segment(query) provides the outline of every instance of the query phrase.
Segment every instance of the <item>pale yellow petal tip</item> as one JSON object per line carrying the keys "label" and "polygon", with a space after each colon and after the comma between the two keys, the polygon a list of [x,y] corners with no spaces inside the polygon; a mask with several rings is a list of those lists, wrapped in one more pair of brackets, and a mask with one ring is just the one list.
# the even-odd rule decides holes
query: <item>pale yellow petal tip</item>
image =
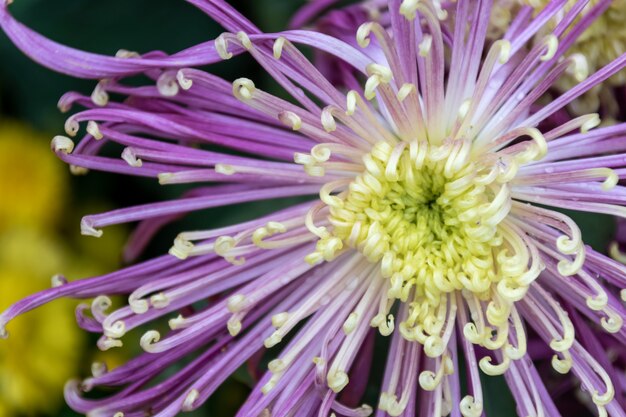
{"label": "pale yellow petal tip", "polygon": [[619,181],[619,177],[615,171],[611,169],[607,169],[608,171],[606,177],[601,186],[601,189],[605,191],[609,191],[617,186],[617,185]]}
{"label": "pale yellow petal tip", "polygon": [[155,353],[158,351],[153,346],[160,341],[161,336],[159,332],[155,330],[150,330],[143,335],[140,340],[140,345],[143,350],[149,353]]}
{"label": "pale yellow petal tip", "polygon": [[276,331],[269,337],[264,340],[264,346],[269,349],[277,345],[281,342],[282,342],[282,336]]}
{"label": "pale yellow petal tip", "polygon": [[281,372],[285,370],[288,365],[288,363],[283,360],[279,358],[273,360],[268,363],[268,370],[273,373],[276,374]]}
{"label": "pale yellow petal tip", "polygon": [[72,138],[75,137],[80,129],[80,124],[72,117],[71,117],[65,121],[65,126],[64,124],[65,132],[68,136]]}
{"label": "pale yellow petal tip", "polygon": [[348,375],[344,372],[340,370],[334,370],[336,371],[331,370],[327,377],[327,382],[328,386],[333,392],[338,393],[342,391],[349,383],[349,379]]}
{"label": "pale yellow petal tip", "polygon": [[418,6],[419,0],[403,0],[400,6],[400,13],[408,20],[414,20],[416,17],[416,13]]}
{"label": "pale yellow petal tip", "polygon": [[499,364],[493,364],[491,357],[487,356],[482,358],[479,362],[479,366],[482,371],[486,374],[490,376],[494,376],[503,375],[509,367],[511,362],[511,359],[504,355],[503,361]]}
{"label": "pale yellow petal tip", "polygon": [[542,61],[547,61],[553,58],[557,51],[559,43],[558,39],[553,33],[545,37],[543,41],[546,49],[545,52],[538,58]]}
{"label": "pale yellow petal tip", "polygon": [[289,111],[284,111],[279,113],[278,118],[283,124],[289,127],[294,131],[300,130],[302,126],[302,121],[300,117],[296,113]]}
{"label": "pale yellow petal tip", "polygon": [[372,28],[374,24],[373,22],[367,22],[362,24],[358,29],[356,35],[357,44],[362,48],[366,48],[370,43],[370,35]]}
{"label": "pale yellow petal tip", "polygon": [[124,49],[120,49],[116,52],[115,57],[118,58],[126,59],[131,58],[141,58],[141,55],[137,52]]}
{"label": "pale yellow petal tip", "polygon": [[384,392],[381,394],[378,408],[382,411],[386,411],[389,416],[394,417],[399,417],[406,409],[408,404],[406,400],[402,400],[398,401],[397,395]]}
{"label": "pale yellow petal tip", "polygon": [[623,264],[626,264],[626,253],[625,253],[621,251],[619,243],[616,241],[614,241],[610,243],[609,250],[609,255],[615,260]]}
{"label": "pale yellow petal tip", "polygon": [[68,283],[68,280],[61,274],[56,274],[51,277],[51,284],[52,288],[55,288],[60,287]]}
{"label": "pale yellow petal tip", "polygon": [[174,240],[173,246],[169,249],[168,253],[173,256],[181,260],[187,259],[191,254],[195,246],[192,242],[186,239],[183,234],[179,234]]}
{"label": "pale yellow petal tip", "polygon": [[242,329],[242,322],[236,319],[232,319],[227,322],[227,328],[229,332],[229,334],[233,337],[237,336],[241,331]]}
{"label": "pale yellow petal tip", "polygon": [[226,176],[230,176],[236,174],[236,168],[229,164],[225,164],[219,163],[215,165],[215,172]]}
{"label": "pale yellow petal tip", "polygon": [[231,34],[227,33],[223,33],[216,38],[214,42],[215,48],[219,55],[222,60],[228,60],[232,58],[233,54],[228,51],[228,42],[225,37]]}
{"label": "pale yellow petal tip", "polygon": [[252,80],[245,78],[239,78],[233,82],[233,93],[235,97],[242,101],[246,101],[252,99],[253,95],[256,90],[255,84]]}
{"label": "pale yellow petal tip", "polygon": [[563,358],[559,358],[556,354],[552,356],[551,364],[554,370],[563,375],[569,373],[572,367],[573,363],[571,356],[567,351],[562,352]]}
{"label": "pale yellow petal tip", "polygon": [[143,161],[139,158],[137,158],[136,154],[134,149],[129,147],[125,147],[121,155],[121,157],[129,166],[139,168],[143,166]]}
{"label": "pale yellow petal tip", "polygon": [[464,417],[480,417],[483,412],[483,405],[481,401],[476,400],[473,396],[467,395],[461,401],[459,405],[461,413]]}
{"label": "pale yellow petal tip", "polygon": [[92,224],[90,224],[89,220],[85,218],[84,217],[81,221],[81,234],[87,236],[91,236],[99,238],[103,235],[103,230],[94,228]]}
{"label": "pale yellow petal tip", "polygon": [[193,411],[195,407],[194,408],[194,404],[199,397],[200,396],[200,392],[196,389],[192,389],[187,395],[183,403],[182,411]]}
{"label": "pale yellow petal tip", "polygon": [[171,330],[178,330],[183,328],[187,325],[186,320],[183,316],[179,314],[178,316],[169,320],[168,319],[168,324]]}
{"label": "pale yellow petal tip", "polygon": [[94,121],[89,121],[86,129],[89,134],[94,137],[95,140],[100,140],[104,138],[104,136],[101,132],[98,123]]}
{"label": "pale yellow petal tip", "polygon": [[176,75],[176,80],[177,78],[178,83],[183,90],[190,90],[193,85],[193,80],[185,76],[184,70],[179,70]]}
{"label": "pale yellow petal tip", "polygon": [[51,142],[51,149],[56,153],[61,152],[65,154],[71,154],[74,149],[74,142],[70,138],[63,136],[58,135],[53,138]]}
{"label": "pale yellow petal tip", "polygon": [[99,81],[93,91],[91,95],[91,99],[94,104],[100,107],[104,107],[108,104],[109,100],[109,96],[106,90],[106,86],[109,81],[104,79]]}
{"label": "pale yellow petal tip", "polygon": [[89,169],[84,167],[74,165],[70,164],[69,167],[70,173],[75,176],[81,176],[85,175],[89,173]]}
{"label": "pale yellow petal tip", "polygon": [[247,304],[247,297],[243,294],[236,294],[228,298],[227,307],[228,311],[232,313],[236,313],[240,312],[246,308]]}
{"label": "pale yellow petal tip", "polygon": [[247,50],[248,50],[252,49],[253,45],[249,37],[245,32],[241,31],[239,31],[236,35],[242,46]]}
{"label": "pale yellow petal tip", "polygon": [[156,309],[163,309],[169,306],[170,302],[170,298],[165,293],[161,292],[150,296],[150,305]]}
{"label": "pale yellow petal tip", "polygon": [[157,80],[156,86],[160,94],[165,97],[173,97],[179,94],[180,88],[176,75],[169,71],[163,73]]}
{"label": "pale yellow petal tip", "polygon": [[282,55],[282,53],[286,40],[285,38],[281,36],[276,39],[273,45],[273,55],[275,59],[280,59]]}
{"label": "pale yellow petal tip", "polygon": [[157,176],[158,181],[160,185],[165,185],[170,184],[175,175],[174,173],[159,173]]}
{"label": "pale yellow petal tip", "polygon": [[106,364],[102,362],[95,362],[91,364],[91,369],[92,375],[95,379],[104,375],[108,372],[108,368]]}
{"label": "pale yellow petal tip", "polygon": [[271,319],[272,323],[272,326],[278,329],[279,328],[283,326],[288,321],[289,317],[289,313],[287,312],[281,312],[283,313],[278,313],[273,315]]}
{"label": "pale yellow petal tip", "polygon": [[102,351],[106,351],[114,348],[118,348],[123,346],[123,342],[120,340],[108,337],[103,337],[98,340],[97,344],[98,348]]}
{"label": "pale yellow petal tip", "polygon": [[141,314],[145,314],[149,309],[149,305],[148,301],[140,298],[136,298],[136,296],[132,295],[131,295],[128,300],[129,306],[133,312],[134,313],[139,315]]}

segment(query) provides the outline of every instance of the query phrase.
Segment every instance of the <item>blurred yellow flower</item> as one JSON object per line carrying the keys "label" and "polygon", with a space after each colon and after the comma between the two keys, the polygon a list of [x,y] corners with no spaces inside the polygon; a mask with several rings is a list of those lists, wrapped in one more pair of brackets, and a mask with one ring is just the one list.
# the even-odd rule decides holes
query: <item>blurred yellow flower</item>
{"label": "blurred yellow flower", "polygon": [[[73,313],[75,303],[70,300],[60,300],[23,316],[9,325],[10,338],[0,343],[0,417],[14,416],[18,414],[32,415],[44,411],[52,411],[61,404],[63,384],[77,373],[76,365],[80,361],[84,345],[83,334],[75,323]],[[60,244],[38,231],[23,229],[15,229],[0,233],[0,311],[14,302],[30,294],[50,286],[50,277],[58,271],[66,256]]]}
{"label": "blurred yellow flower", "polygon": [[[79,245],[81,250],[72,250],[72,244],[59,234],[62,211],[68,209],[69,176],[63,163],[59,162],[47,146],[48,138],[18,123],[0,120],[0,311],[27,295],[50,287],[52,276],[60,272],[76,277],[101,273],[115,266],[118,260],[117,250],[99,250],[100,256],[93,256],[93,245]],[[86,351],[85,334],[75,323],[74,309],[78,302],[63,299],[22,316],[7,326],[11,337],[0,342],[0,417],[23,415],[29,416],[55,412],[62,404],[64,383],[82,373],[77,365],[93,355]],[[123,230],[118,230],[106,238],[103,246],[119,248],[124,238]]]}
{"label": "blurred yellow flower", "polygon": [[31,227],[44,227],[49,226],[51,222],[59,218],[60,211],[67,196],[67,175],[65,166],[58,161],[47,145],[49,138],[27,127],[15,122],[0,120],[0,229],[10,225],[14,226],[23,225]]}

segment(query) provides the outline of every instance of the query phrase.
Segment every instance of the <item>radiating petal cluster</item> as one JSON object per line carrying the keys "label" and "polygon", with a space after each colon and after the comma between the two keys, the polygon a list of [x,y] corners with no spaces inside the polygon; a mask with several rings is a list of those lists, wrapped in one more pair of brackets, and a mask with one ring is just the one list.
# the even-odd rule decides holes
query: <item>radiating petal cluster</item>
{"label": "radiating petal cluster", "polygon": [[[138,342],[146,352],[113,371],[96,365],[92,377],[67,384],[66,399],[75,410],[94,416],[169,416],[196,409],[209,398],[226,378],[247,362],[255,369],[265,356],[272,359],[237,416],[369,416],[409,416],[482,415],[485,401],[480,374],[505,375],[521,416],[559,414],[528,351],[531,333],[557,373],[574,373],[599,415],[626,416],[622,382],[603,347],[625,343],[623,291],[626,287],[626,267],[585,245],[578,225],[560,209],[625,216],[626,189],[617,182],[626,176],[625,124],[599,128],[599,115],[589,114],[556,122],[551,116],[626,66],[624,55],[591,75],[584,56],[565,54],[594,19],[580,17],[585,0],[568,9],[566,0],[552,0],[537,14],[523,8],[500,41],[488,42],[492,2],[461,0],[450,6],[437,1],[397,0],[370,3],[370,12],[387,21],[366,22],[354,32],[353,42],[305,29],[266,35],[222,0],[188,0],[224,26],[226,32],[213,41],[173,54],[120,52],[115,59],[77,51],[49,41],[13,20],[4,4],[0,9],[0,25],[15,44],[40,63],[70,75],[100,80],[91,97],[69,92],[59,102],[62,111],[76,104],[86,108],[67,119],[66,134],[53,139],[51,148],[77,172],[93,169],[154,178],[162,184],[205,183],[175,199],[86,216],[81,223],[82,233],[100,237],[103,227],[126,222],[140,222],[125,252],[133,260],[163,226],[193,211],[263,200],[285,202],[282,210],[218,229],[182,231],[168,254],[106,275],[71,282],[20,301],[0,316],[0,324],[57,297],[94,298],[77,311],[80,326],[101,335],[98,345],[102,350],[121,346],[130,330],[150,326]],[[196,68],[244,53],[250,54],[294,100],[286,100],[263,91],[246,77],[230,83]],[[374,366],[371,359],[376,340],[386,344],[388,353],[378,404],[361,404],[365,384]],[[340,89],[297,48],[299,44],[331,56],[346,67]],[[537,102],[554,84],[570,72],[581,82],[546,105]],[[128,305],[110,312],[112,294],[128,294]],[[134,87],[123,78],[141,73],[152,82]],[[600,0],[586,16],[602,15],[611,2]],[[104,387],[119,388],[105,397],[84,394]],[[104,156],[103,146],[119,148],[121,159]],[[298,17],[304,21],[318,7],[313,3]],[[77,146],[70,137],[78,136],[82,125],[86,130]]]}
{"label": "radiating petal cluster", "polygon": [[[567,13],[575,9],[575,21],[589,20],[592,24],[584,24],[584,31],[577,33],[575,41],[565,53],[569,55],[584,55],[588,72],[594,72],[616,59],[626,51],[626,27],[622,24],[626,16],[626,3],[622,0],[616,0],[605,2],[594,0],[582,3],[576,0],[569,0],[565,6],[558,12],[535,34],[531,43],[540,42],[565,20],[573,16]],[[375,20],[387,28],[392,24],[387,2],[379,0],[364,0],[350,6],[334,10],[315,20],[316,16],[328,7],[327,1],[314,1],[293,18],[292,27],[313,21],[317,30],[337,37],[349,43],[355,43],[352,34],[361,23],[370,20]],[[607,116],[605,123],[613,122],[614,118],[618,117],[623,99],[623,89],[626,83],[626,71],[619,71],[604,83],[596,86],[569,104],[568,109],[578,115],[601,110]],[[489,25],[486,38],[490,42],[496,41],[504,37],[509,28],[522,24],[529,14],[536,16],[553,1],[550,0],[495,0],[492,5]],[[555,93],[564,93],[581,81],[579,75],[569,70],[566,75],[556,80],[552,86]],[[346,82],[346,69],[340,62],[321,59],[320,62],[324,68],[333,68],[326,73],[339,82]],[[441,4],[442,12],[449,13],[455,6],[453,2]],[[376,60],[380,58],[380,54],[370,52],[370,56]],[[447,22],[441,22],[450,31],[454,29]]]}

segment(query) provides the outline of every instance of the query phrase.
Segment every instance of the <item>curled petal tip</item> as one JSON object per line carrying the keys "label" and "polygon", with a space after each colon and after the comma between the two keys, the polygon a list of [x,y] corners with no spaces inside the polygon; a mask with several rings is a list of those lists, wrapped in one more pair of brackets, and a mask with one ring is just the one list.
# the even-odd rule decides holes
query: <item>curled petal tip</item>
{"label": "curled petal tip", "polygon": [[229,320],[227,323],[227,328],[229,332],[229,334],[233,337],[237,336],[240,332],[242,328],[242,325],[241,321],[237,320]]}
{"label": "curled petal tip", "polygon": [[129,305],[132,311],[136,314],[142,314],[146,313],[149,309],[149,304],[147,300],[134,298],[132,296],[130,297],[129,298]]}
{"label": "curled petal tip", "polygon": [[472,396],[467,395],[463,398],[460,403],[460,408],[461,414],[465,417],[480,417],[483,411],[483,407],[482,402],[478,401]]}
{"label": "curled petal tip", "polygon": [[102,351],[106,351],[110,349],[123,346],[123,342],[120,340],[107,337],[102,337],[98,340],[97,344],[98,348]]}
{"label": "curled petal tip", "polygon": [[99,128],[99,126],[97,122],[93,121],[89,121],[86,129],[89,134],[93,136],[95,140],[100,140],[104,137]]}
{"label": "curled petal tip", "polygon": [[64,136],[58,135],[53,138],[51,142],[51,149],[56,153],[61,152],[65,154],[71,154],[74,148],[74,142],[69,138]]}
{"label": "curled petal tip", "polygon": [[226,38],[226,34],[222,34],[216,38],[215,41],[215,47],[221,59],[226,60],[231,59],[234,55],[230,52],[228,52],[228,44]]}
{"label": "curled petal tip", "polygon": [[[101,362],[94,362],[91,367],[91,371],[93,376],[97,378],[103,376],[108,370],[107,366],[105,363]],[[84,382],[83,380],[83,384],[84,386],[87,381],[86,379]]]}
{"label": "curled petal tip", "polygon": [[361,48],[366,48],[370,43],[370,35],[374,22],[365,22],[358,28],[356,36],[357,42]]}
{"label": "curled petal tip", "polygon": [[160,94],[165,97],[173,97],[177,95],[180,91],[179,84],[177,80],[177,75],[170,72],[165,72],[158,78],[157,83],[157,88]]}
{"label": "curled petal tip", "polygon": [[334,392],[338,393],[346,387],[349,382],[349,377],[345,372],[341,371],[331,371],[328,375],[327,380],[329,388]]}
{"label": "curled petal tip", "polygon": [[153,345],[159,342],[161,336],[159,332],[155,330],[150,330],[143,335],[140,340],[140,346],[147,352],[151,353],[156,352]]}
{"label": "curled petal tip", "polygon": [[176,80],[177,78],[178,83],[183,90],[189,90],[193,85],[193,80],[189,78],[185,77],[185,72],[184,74],[183,70],[179,70],[176,75]]}
{"label": "curled petal tip", "polygon": [[135,150],[132,148],[128,147],[123,150],[121,157],[124,161],[128,163],[129,166],[134,167],[138,167],[136,168],[142,167],[143,163],[142,159],[136,157]]}
{"label": "curled petal tip", "polygon": [[553,58],[557,51],[559,44],[559,39],[553,34],[549,34],[543,41],[545,45],[545,52],[538,58],[542,61],[547,61]]}
{"label": "curled petal tip", "polygon": [[104,231],[94,228],[90,221],[87,217],[84,217],[81,221],[81,234],[86,236],[101,237]]}
{"label": "curled petal tip", "polygon": [[96,86],[93,91],[90,98],[95,105],[100,107],[104,107],[108,104],[109,100],[109,96],[106,90],[106,86],[109,80],[101,80]]}
{"label": "curled petal tip", "polygon": [[134,51],[130,51],[125,49],[121,49],[116,52],[115,56],[118,58],[141,58],[140,54]]}
{"label": "curled petal tip", "polygon": [[254,82],[252,80],[245,78],[239,78],[233,82],[233,93],[238,99],[243,101],[251,99],[256,89]]}
{"label": "curled petal tip", "polygon": [[193,243],[179,236],[175,240],[173,245],[170,249],[168,253],[173,256],[179,259],[183,260],[188,258],[190,254],[194,247]]}
{"label": "curled petal tip", "polygon": [[106,320],[103,329],[105,335],[111,338],[118,339],[122,337],[126,334],[126,325],[123,321],[119,320],[111,324],[106,324]]}
{"label": "curled petal tip", "polygon": [[198,398],[200,394],[198,390],[196,389],[192,389],[187,395],[183,403],[182,411],[192,411],[194,408],[194,403]]}
{"label": "curled petal tip", "polygon": [[282,51],[284,47],[286,40],[284,37],[278,37],[274,43],[273,48],[273,55],[275,59],[280,59],[282,55]]}
{"label": "curled petal tip", "polygon": [[89,173],[89,169],[80,166],[74,165],[71,164],[69,167],[70,173],[75,176],[81,176],[85,175]]}
{"label": "curled petal tip", "polygon": [[94,383],[93,378],[88,378],[86,379],[80,383],[79,388],[80,391],[85,392],[89,392],[93,389],[94,385]]}
{"label": "curled petal tip", "polygon": [[71,117],[66,120],[64,127],[66,134],[71,137],[75,137],[77,134],[80,128],[79,122],[77,121],[72,117]]}
{"label": "curled petal tip", "polygon": [[56,274],[51,277],[51,286],[54,288],[62,286],[68,283],[67,279],[62,275],[60,274]]}

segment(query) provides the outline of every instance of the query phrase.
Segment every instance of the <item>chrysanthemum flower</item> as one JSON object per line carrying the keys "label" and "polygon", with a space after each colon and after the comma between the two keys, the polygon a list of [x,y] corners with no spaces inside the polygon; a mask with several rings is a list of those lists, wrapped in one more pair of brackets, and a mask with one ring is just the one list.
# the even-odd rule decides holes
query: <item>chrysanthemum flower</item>
{"label": "chrysanthemum flower", "polygon": [[[102,79],[90,98],[71,92],[59,102],[64,111],[76,103],[88,108],[67,119],[66,134],[75,136],[84,122],[88,133],[76,147],[69,137],[57,136],[51,146],[61,159],[76,167],[158,178],[161,184],[212,183],[173,200],[83,217],[82,233],[100,237],[103,226],[141,221],[127,252],[132,258],[161,226],[191,211],[254,201],[311,195],[311,200],[253,220],[217,229],[181,232],[168,255],[102,276],[71,282],[27,298],[0,315],[0,323],[58,297],[94,298],[89,316],[79,308],[79,324],[87,330],[101,333],[100,348],[115,348],[129,330],[150,324],[140,343],[146,353],[111,371],[96,364],[92,378],[68,384],[65,397],[72,407],[91,416],[171,416],[197,408],[241,365],[271,348],[272,359],[238,416],[366,416],[373,412],[372,405],[357,406],[372,365],[373,327],[390,340],[376,416],[482,416],[485,401],[479,374],[505,375],[521,416],[559,414],[526,348],[530,332],[542,340],[558,373],[574,372],[600,415],[626,416],[622,382],[603,347],[626,341],[623,325],[626,267],[584,245],[577,223],[556,209],[567,209],[624,216],[625,189],[616,183],[625,176],[624,124],[591,130],[601,122],[594,113],[548,127],[541,124],[551,115],[626,66],[625,55],[588,77],[584,55],[563,55],[610,2],[602,1],[580,19],[586,1],[577,2],[542,41],[527,45],[566,6],[567,0],[553,0],[536,16],[524,8],[503,38],[484,51],[492,3],[460,0],[448,14],[436,1],[390,0],[388,32],[378,23],[365,23],[354,35],[366,53],[371,41],[385,57],[375,64],[367,54],[329,35],[297,30],[265,35],[222,0],[188,0],[222,24],[228,31],[215,40],[169,56],[156,52],[140,56],[123,50],[116,59],[84,53],[51,42],[14,21],[4,5],[0,10],[0,24],[15,44],[40,63],[73,76]],[[251,54],[295,100],[288,102],[258,89],[251,79],[241,78],[231,83],[190,67],[212,63],[245,52]],[[354,77],[347,94],[337,90],[295,46],[299,43],[336,56],[365,76],[362,87]],[[575,75],[581,83],[543,107],[535,102],[567,71]],[[107,315],[110,294],[130,294],[128,305]],[[121,78],[143,73],[156,84],[131,88]],[[98,155],[105,144],[123,145],[122,161]],[[119,387],[106,398],[86,399],[81,393],[100,387]],[[156,331],[163,316],[169,318],[170,332]],[[453,21],[453,31],[443,29],[441,19]],[[111,94],[129,97],[122,102],[110,102]],[[184,364],[172,374],[166,372],[173,364]]]}

